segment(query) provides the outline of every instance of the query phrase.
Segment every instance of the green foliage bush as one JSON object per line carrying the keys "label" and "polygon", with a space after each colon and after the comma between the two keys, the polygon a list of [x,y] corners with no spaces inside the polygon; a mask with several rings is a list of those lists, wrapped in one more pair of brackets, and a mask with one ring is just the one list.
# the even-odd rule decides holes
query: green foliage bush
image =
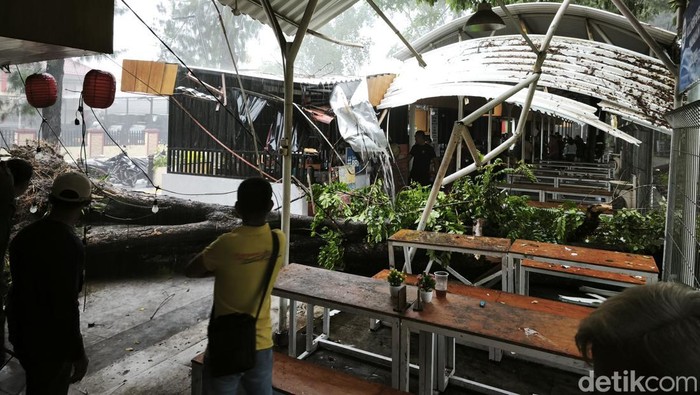
{"label": "green foliage bush", "polygon": [[[572,203],[556,209],[535,208],[528,205],[528,196],[511,196],[497,187],[509,173],[518,173],[530,178],[534,177],[528,167],[524,165],[514,168],[506,167],[498,160],[483,167],[478,174],[458,180],[448,189],[439,192],[434,208],[429,214],[425,230],[458,234],[467,233],[478,218],[485,219],[483,235],[487,236],[557,243],[565,243],[578,227],[584,223],[586,214]],[[344,237],[338,225],[340,221],[357,221],[367,225],[366,242],[371,245],[384,242],[390,235],[401,229],[415,229],[428,200],[431,187],[414,184],[398,193],[393,203],[383,190],[381,180],[377,180],[373,185],[351,191],[345,184],[337,183],[312,185],[316,211],[311,230],[312,236],[319,236],[326,242],[319,253],[318,262],[321,266],[332,269],[342,265]],[[618,210],[613,216],[600,215],[599,224],[595,232],[589,235],[587,242],[608,246],[615,250],[652,254],[660,249],[664,228],[664,208],[644,213],[629,209]],[[450,252],[428,251],[429,257],[447,266],[450,260]]]}

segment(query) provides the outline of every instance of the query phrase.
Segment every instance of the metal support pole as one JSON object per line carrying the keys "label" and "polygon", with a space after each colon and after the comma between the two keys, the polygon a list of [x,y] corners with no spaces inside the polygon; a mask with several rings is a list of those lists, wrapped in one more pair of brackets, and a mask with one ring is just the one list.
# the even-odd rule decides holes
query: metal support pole
{"label": "metal support pole", "polygon": [[671,72],[674,76],[679,74],[678,67],[669,56],[651,36],[625,4],[622,0],[612,0],[613,4],[616,6],[623,16],[625,16],[632,26],[642,39]]}
{"label": "metal support pole", "polygon": [[[288,42],[278,22],[273,8],[269,0],[262,0],[262,4],[267,17],[274,31],[280,47],[284,69],[284,134],[280,146],[280,153],[283,159],[283,191],[281,227],[286,239],[283,258],[286,266],[289,260],[290,222],[291,188],[291,169],[292,165],[290,144],[293,125],[293,105],[294,63],[317,4],[319,0],[309,0],[295,37],[292,43]],[[282,333],[287,324],[287,313],[288,299],[279,298],[279,316],[278,333]]]}

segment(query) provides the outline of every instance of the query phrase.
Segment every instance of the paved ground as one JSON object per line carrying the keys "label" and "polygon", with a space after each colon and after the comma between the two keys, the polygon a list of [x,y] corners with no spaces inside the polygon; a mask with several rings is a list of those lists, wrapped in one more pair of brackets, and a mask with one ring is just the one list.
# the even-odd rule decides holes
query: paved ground
{"label": "paved ground", "polygon": [[[190,359],[204,350],[207,319],[211,306],[212,279],[189,279],[176,275],[148,279],[89,282],[81,319],[87,352],[91,362],[88,374],[84,380],[71,388],[71,395],[84,394],[190,394]],[[577,380],[581,376],[505,357],[501,363],[489,362],[485,351],[458,346],[457,374],[522,394],[577,394]],[[340,314],[332,318],[332,339],[348,344],[357,344],[364,348],[390,355],[390,332],[387,327],[370,333],[367,318]],[[373,381],[390,383],[390,370],[384,366],[370,364],[338,353],[322,350],[310,356],[310,360],[355,374]],[[23,372],[16,360],[11,360],[0,372],[0,394],[21,394],[23,387]],[[451,387],[446,394],[451,395],[472,393],[457,387]],[[412,389],[418,385],[413,379]]]}

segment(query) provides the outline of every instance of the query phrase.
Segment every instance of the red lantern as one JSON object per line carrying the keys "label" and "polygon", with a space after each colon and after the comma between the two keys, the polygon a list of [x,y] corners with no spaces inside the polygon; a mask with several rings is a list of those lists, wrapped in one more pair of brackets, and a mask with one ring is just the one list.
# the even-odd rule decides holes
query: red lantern
{"label": "red lantern", "polygon": [[44,108],[53,105],[57,99],[57,83],[53,76],[47,73],[38,73],[28,76],[25,82],[25,90],[27,99],[29,104],[37,108]]}
{"label": "red lantern", "polygon": [[111,106],[115,98],[116,84],[114,76],[109,72],[98,70],[90,70],[85,77],[83,85],[83,92],[82,92],[84,103],[93,108],[107,108]]}

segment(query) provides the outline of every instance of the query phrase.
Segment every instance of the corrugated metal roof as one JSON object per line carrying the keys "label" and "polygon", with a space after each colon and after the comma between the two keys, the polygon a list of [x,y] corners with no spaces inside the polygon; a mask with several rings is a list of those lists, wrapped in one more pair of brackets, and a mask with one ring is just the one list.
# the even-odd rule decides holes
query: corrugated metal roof
{"label": "corrugated metal roof", "polygon": [[[673,108],[673,76],[658,59],[603,43],[556,36],[553,40],[543,66],[539,86],[569,91],[599,99],[601,108],[630,121],[666,133],[670,133],[669,125],[662,116]],[[384,108],[407,104],[406,97],[425,98],[440,92],[432,87],[438,87],[455,95],[469,95],[454,90],[449,85],[475,82],[516,84],[531,72],[536,57],[520,35],[469,40],[449,45],[427,53],[424,57],[429,66],[421,68],[412,61],[406,61],[403,69],[388,90],[379,107]],[[543,36],[530,35],[531,39],[537,44]]]}
{"label": "corrugated metal roof", "polygon": [[[308,1],[290,0],[269,0],[272,8],[278,16],[281,27],[284,33],[291,36],[296,34],[297,29],[297,25],[302,19]],[[309,26],[309,30],[317,30],[341,13],[349,8],[357,2],[357,0],[319,0],[312,19]],[[269,24],[261,0],[218,0],[222,4],[230,7],[234,10],[237,9],[242,13],[247,15],[265,24]]]}
{"label": "corrugated metal roof", "polygon": [[[532,110],[569,120],[579,124],[587,124],[631,143],[638,145],[641,141],[599,120],[595,113],[596,108],[565,97],[536,90],[531,106]],[[510,85],[491,83],[469,82],[450,83],[425,85],[417,86],[413,89],[401,90],[380,104],[379,108],[386,108],[410,104],[424,98],[432,97],[459,96],[476,96],[491,99],[500,95],[509,89]],[[521,106],[526,102],[527,90],[522,90],[505,101]]]}
{"label": "corrugated metal roof", "polygon": [[[571,38],[590,39],[645,54],[651,53],[649,48],[636,32],[628,20],[621,15],[589,7],[571,4],[567,9],[566,14],[557,29],[556,35]],[[436,28],[410,44],[420,53],[457,42],[476,38],[506,36],[520,33],[507,24],[506,28],[493,32],[469,33],[463,30],[467,19],[472,15],[471,13]],[[553,18],[560,7],[561,3],[541,3],[524,3],[507,5],[508,9],[520,25],[524,26],[528,34],[546,34]],[[667,49],[675,45],[675,33],[643,24],[653,39],[657,41],[662,47]],[[412,57],[411,52],[405,49],[400,49],[394,56],[402,61]],[[505,19],[505,14],[500,7],[494,7],[493,11]]]}

